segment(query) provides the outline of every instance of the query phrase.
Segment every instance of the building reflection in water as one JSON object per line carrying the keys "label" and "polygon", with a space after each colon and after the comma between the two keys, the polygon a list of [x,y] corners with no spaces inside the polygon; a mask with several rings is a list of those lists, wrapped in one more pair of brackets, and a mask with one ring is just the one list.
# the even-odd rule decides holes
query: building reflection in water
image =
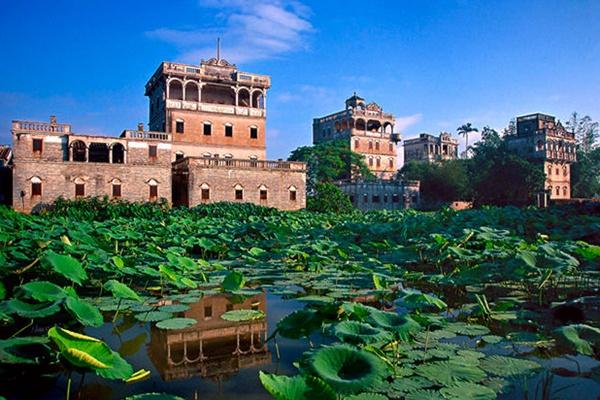
{"label": "building reflection in water", "polygon": [[[190,309],[184,313],[186,318],[193,318],[199,322],[190,328],[178,330],[162,330],[152,326],[149,356],[164,381],[169,381],[197,376],[207,377],[220,382],[236,374],[240,369],[268,364],[272,361],[267,345],[266,296],[264,292],[239,302],[232,302],[232,295],[222,294],[206,296],[196,303],[190,304]],[[223,320],[220,316],[228,310],[251,309],[264,311],[265,318],[252,321],[234,322]]]}

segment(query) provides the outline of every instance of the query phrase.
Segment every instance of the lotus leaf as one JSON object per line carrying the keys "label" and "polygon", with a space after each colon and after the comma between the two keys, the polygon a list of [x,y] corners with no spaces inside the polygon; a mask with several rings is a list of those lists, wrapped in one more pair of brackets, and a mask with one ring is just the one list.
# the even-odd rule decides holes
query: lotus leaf
{"label": "lotus leaf", "polygon": [[173,318],[173,314],[168,312],[160,311],[152,311],[140,313],[135,315],[135,317],[138,321],[145,322],[156,322],[165,320]]}
{"label": "lotus leaf", "polygon": [[453,400],[493,400],[497,397],[495,391],[483,385],[468,382],[458,382],[451,386],[442,388],[440,392],[446,399]]}
{"label": "lotus leaf", "polygon": [[91,369],[99,375],[108,379],[127,379],[132,375],[133,369],[118,353],[113,351],[103,342],[95,338],[84,335],[55,326],[48,331],[48,335],[58,347],[64,358],[72,364],[76,366]]}
{"label": "lotus leaf", "polygon": [[321,327],[322,322],[315,310],[311,309],[301,309],[286,316],[277,323],[277,328],[276,332],[283,337],[293,339],[297,339],[308,336],[313,331]]}
{"label": "lotus leaf", "polygon": [[277,400],[310,400],[315,399],[332,400],[336,400],[337,396],[333,389],[320,379],[310,376],[298,376],[290,377],[264,373],[260,370],[259,375],[260,381],[267,391]]}
{"label": "lotus leaf", "polygon": [[103,286],[112,293],[114,297],[121,299],[127,299],[131,300],[142,301],[141,297],[139,295],[126,285],[113,279],[108,281]]}
{"label": "lotus leaf", "polygon": [[504,377],[510,377],[530,374],[535,372],[541,368],[539,364],[533,361],[498,355],[492,355],[481,360],[480,367],[485,371],[493,375]]}
{"label": "lotus leaf", "polygon": [[69,256],[57,254],[51,251],[46,254],[45,261],[57,272],[73,282],[81,285],[83,281],[87,279],[87,275],[85,271],[82,267],[79,261]]}
{"label": "lotus leaf", "polygon": [[232,271],[227,275],[226,275],[221,285],[222,289],[229,292],[234,291],[240,290],[244,286],[245,282],[245,278],[240,272],[236,271]]}
{"label": "lotus leaf", "polygon": [[4,302],[7,312],[16,314],[22,317],[31,319],[48,317],[55,314],[61,310],[57,302],[49,303],[30,304],[17,299],[12,299]]}
{"label": "lotus leaf", "polygon": [[84,325],[89,326],[98,327],[103,324],[103,317],[99,310],[94,306],[86,301],[79,298],[68,296],[65,303],[67,308],[75,317],[78,321]]}
{"label": "lotus leaf", "polygon": [[158,322],[156,325],[157,328],[169,330],[185,329],[194,325],[199,321],[191,318],[173,318]]}
{"label": "lotus leaf", "polygon": [[53,283],[46,281],[32,281],[27,283],[20,286],[26,296],[42,302],[47,301],[53,301],[61,299],[65,297],[66,295],[63,289],[59,286]]}
{"label": "lotus leaf", "polygon": [[600,352],[600,329],[598,328],[583,324],[576,324],[560,327],[556,331],[562,339],[579,353],[590,356],[594,354],[594,349]]}
{"label": "lotus leaf", "polygon": [[361,391],[367,391],[388,375],[387,366],[380,358],[368,352],[346,345],[334,345],[323,347],[310,355],[308,362],[308,367],[310,371],[318,376],[326,382],[336,390],[342,393],[355,393]]}
{"label": "lotus leaf", "polygon": [[342,341],[355,344],[364,343],[369,343],[385,341],[389,341],[392,339],[392,335],[380,329],[372,327],[371,325],[354,321],[344,321],[334,325],[333,330],[333,334]]}
{"label": "lotus leaf", "polygon": [[168,305],[161,306],[157,309],[160,311],[175,313],[182,312],[189,310],[189,305],[181,304],[170,304]]}
{"label": "lotus leaf", "polygon": [[241,309],[239,310],[234,310],[228,311],[222,314],[221,317],[224,320],[238,322],[255,320],[264,318],[264,314],[261,310]]}
{"label": "lotus leaf", "polygon": [[37,357],[35,358],[24,357],[21,353],[22,348],[26,348],[32,346],[45,346],[49,341],[47,337],[32,336],[28,337],[18,337],[2,340],[0,340],[0,363],[9,364],[34,364],[38,362]]}
{"label": "lotus leaf", "polygon": [[415,372],[419,375],[424,377],[432,381],[437,382],[443,385],[448,385],[456,381],[461,381],[478,382],[484,379],[486,376],[485,372],[476,366],[468,366],[458,365],[449,361],[434,361],[436,362],[426,363],[418,366]]}

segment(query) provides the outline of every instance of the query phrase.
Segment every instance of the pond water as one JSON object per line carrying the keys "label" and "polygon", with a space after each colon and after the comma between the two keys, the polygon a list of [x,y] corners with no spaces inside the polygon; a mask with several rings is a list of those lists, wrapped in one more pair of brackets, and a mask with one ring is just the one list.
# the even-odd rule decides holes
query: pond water
{"label": "pond water", "polygon": [[[160,330],[151,323],[141,323],[125,312],[114,323],[108,322],[99,328],[87,328],[84,333],[101,339],[127,359],[137,369],[145,368],[151,372],[149,379],[132,384],[101,379],[92,374],[72,373],[71,399],[120,399],[137,393],[160,392],[175,394],[187,399],[271,399],[258,379],[259,370],[279,374],[293,375],[298,371],[293,365],[310,346],[308,340],[292,340],[278,337],[276,341],[265,341],[273,332],[278,321],[294,311],[304,308],[305,303],[264,292],[236,302],[232,301],[231,295],[221,294],[208,295],[189,305],[190,309],[179,314],[199,321],[195,326],[181,330]],[[590,357],[557,355],[543,358],[536,354],[530,358],[556,373],[550,374],[541,373],[526,380],[520,379],[509,393],[501,394],[499,399],[597,399],[600,395],[600,383],[597,376],[593,376],[592,367],[598,370],[599,362]],[[20,384],[12,388],[9,399],[65,399],[68,376],[59,371],[42,379],[36,378],[36,385]],[[223,313],[233,309],[258,309],[265,313],[266,319],[247,322],[229,322],[219,318]],[[499,344],[476,349],[487,354],[514,355],[514,348]],[[478,347],[476,339],[462,336],[447,341],[473,349]],[[334,341],[315,332],[310,339],[314,347]],[[519,353],[524,354],[529,349],[519,348]],[[544,398],[544,393],[552,395]]]}

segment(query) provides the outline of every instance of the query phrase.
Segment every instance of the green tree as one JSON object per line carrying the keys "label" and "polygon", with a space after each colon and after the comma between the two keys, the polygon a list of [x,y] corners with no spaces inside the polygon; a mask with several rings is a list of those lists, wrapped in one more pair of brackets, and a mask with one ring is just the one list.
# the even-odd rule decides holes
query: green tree
{"label": "green tree", "polygon": [[317,183],[326,182],[331,182],[358,177],[365,179],[372,179],[374,176],[370,171],[364,160],[364,156],[352,151],[347,140],[340,139],[325,142],[310,146],[304,146],[293,150],[288,160],[306,162],[308,167],[307,180],[307,187],[309,195],[314,192]]}
{"label": "green tree", "polygon": [[572,165],[571,174],[572,192],[572,196],[578,198],[587,198],[600,197],[600,148],[596,148],[587,153],[580,150],[577,153],[577,162]]}
{"label": "green tree", "polygon": [[464,136],[466,140],[465,153],[465,158],[468,158],[469,144],[468,138],[469,134],[470,133],[474,132],[478,132],[478,129],[472,126],[473,125],[469,122],[457,128],[457,133],[460,135]]}
{"label": "green tree", "polygon": [[578,150],[586,154],[587,154],[594,150],[597,146],[597,142],[600,137],[600,127],[599,123],[594,121],[588,115],[581,117],[577,112],[573,112],[566,124],[567,129],[574,133],[577,144]]}
{"label": "green tree", "polygon": [[450,202],[458,200],[464,200],[469,198],[469,182],[467,164],[466,160],[450,160],[437,163],[428,163],[412,161],[404,165],[400,172],[400,178],[407,180],[419,180],[421,196],[424,202],[432,203],[443,202]]}
{"label": "green tree", "polygon": [[349,198],[342,190],[333,184],[328,182],[320,182],[315,185],[314,194],[307,199],[307,209],[311,211],[322,212],[349,213],[354,210]]}

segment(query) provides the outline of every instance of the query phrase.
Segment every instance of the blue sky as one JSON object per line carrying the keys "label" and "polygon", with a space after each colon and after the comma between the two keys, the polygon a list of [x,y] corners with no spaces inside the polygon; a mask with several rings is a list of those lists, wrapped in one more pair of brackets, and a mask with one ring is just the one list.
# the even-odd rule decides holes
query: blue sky
{"label": "blue sky", "polygon": [[423,133],[455,132],[457,126],[468,121],[479,127],[488,125],[501,130],[513,116],[542,111],[566,119],[573,110],[600,120],[600,0],[532,1],[334,1],[242,1],[238,0],[174,1],[53,1],[4,1],[0,15],[0,49],[3,61],[0,65],[0,143],[10,143],[10,120],[15,119],[45,120],[53,113],[62,121],[70,122],[76,132],[115,135],[148,119],[144,85],[161,61],[172,60],[194,63],[213,56],[215,38],[221,35],[223,57],[238,64],[239,69],[272,76],[272,88],[268,95],[268,158],[284,158],[297,146],[310,144],[312,118],[339,110],[354,90],[395,115],[404,139]]}

